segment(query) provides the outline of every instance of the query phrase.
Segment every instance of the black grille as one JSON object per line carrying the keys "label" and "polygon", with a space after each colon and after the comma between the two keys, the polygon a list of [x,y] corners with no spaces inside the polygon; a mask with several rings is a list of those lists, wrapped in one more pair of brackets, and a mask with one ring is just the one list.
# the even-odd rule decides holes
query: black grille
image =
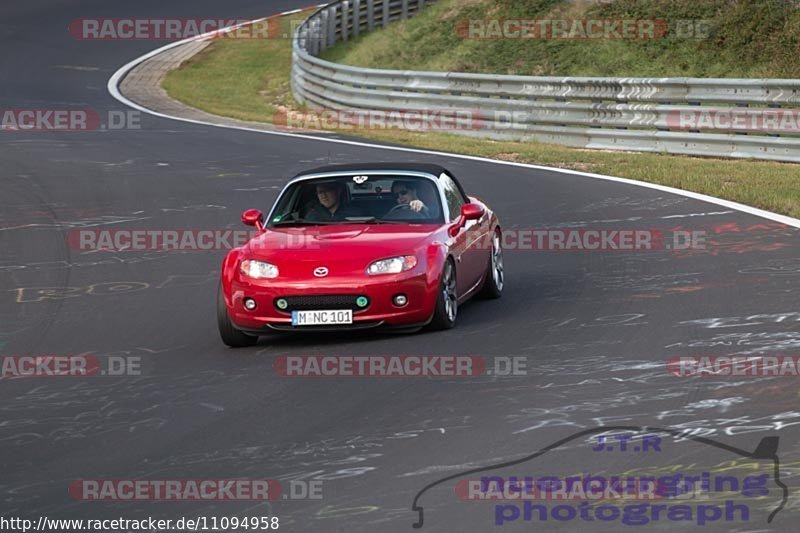
{"label": "black grille", "polygon": [[365,307],[358,307],[355,302],[360,295],[311,295],[307,296],[293,296],[281,297],[289,303],[286,309],[280,309],[276,303],[279,298],[275,298],[274,305],[280,311],[286,313],[293,311],[318,310],[330,310],[349,309],[356,311],[365,309]]}

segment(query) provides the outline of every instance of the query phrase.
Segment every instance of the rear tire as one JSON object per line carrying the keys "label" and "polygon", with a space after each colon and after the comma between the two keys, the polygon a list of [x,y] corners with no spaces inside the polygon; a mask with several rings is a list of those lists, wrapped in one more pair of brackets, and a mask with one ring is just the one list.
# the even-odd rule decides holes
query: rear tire
{"label": "rear tire", "polygon": [[505,279],[504,276],[504,269],[501,242],[501,233],[499,229],[496,229],[492,241],[492,246],[489,261],[483,286],[479,294],[480,297],[488,299],[496,299],[501,297]]}
{"label": "rear tire", "polygon": [[227,309],[222,288],[222,284],[218,287],[217,306],[217,319],[219,331],[223,343],[230,347],[235,348],[247,347],[255,345],[259,337],[246,334],[234,327],[230,319]]}
{"label": "rear tire", "polygon": [[456,322],[458,307],[458,301],[455,266],[451,258],[448,258],[443,269],[439,284],[437,299],[433,317],[430,324],[430,328],[434,330],[441,330],[453,328]]}

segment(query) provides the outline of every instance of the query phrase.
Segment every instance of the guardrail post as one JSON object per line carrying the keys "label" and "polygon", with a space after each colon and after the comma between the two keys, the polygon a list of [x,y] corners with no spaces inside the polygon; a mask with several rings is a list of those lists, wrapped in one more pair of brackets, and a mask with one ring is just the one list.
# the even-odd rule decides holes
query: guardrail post
{"label": "guardrail post", "polygon": [[382,8],[382,24],[385,29],[388,26],[389,22],[389,0],[383,0]]}
{"label": "guardrail post", "polygon": [[335,4],[328,9],[329,15],[328,20],[327,39],[327,43],[326,47],[333,47],[336,43],[336,23],[337,5]]}
{"label": "guardrail post", "polygon": [[294,33],[290,34],[289,38],[291,39],[293,44],[295,39],[297,39],[297,43],[302,49],[307,50],[309,49],[308,32],[309,34],[309,26],[310,25],[306,24],[300,27],[294,29]]}
{"label": "guardrail post", "polygon": [[322,26],[320,18],[315,18],[312,24],[311,29],[311,39],[312,55],[316,56],[320,55],[321,50],[323,33],[322,35]]}
{"label": "guardrail post", "polygon": [[320,20],[318,28],[318,47],[317,54],[321,53],[328,45],[329,11],[328,9],[322,9],[320,16]]}
{"label": "guardrail post", "polygon": [[343,42],[348,40],[348,21],[350,9],[349,0],[344,0],[341,4],[340,31],[341,39]]}
{"label": "guardrail post", "polygon": [[367,0],[367,25],[366,27],[367,31],[373,31],[375,23],[374,16],[374,0]]}
{"label": "guardrail post", "polygon": [[409,0],[402,0],[401,6],[402,6],[401,16],[401,20],[404,20],[408,18],[409,10]]}
{"label": "guardrail post", "polygon": [[361,3],[361,0],[353,0],[353,6],[352,10],[353,14],[352,19],[353,24],[352,33],[354,38],[359,36],[360,32]]}

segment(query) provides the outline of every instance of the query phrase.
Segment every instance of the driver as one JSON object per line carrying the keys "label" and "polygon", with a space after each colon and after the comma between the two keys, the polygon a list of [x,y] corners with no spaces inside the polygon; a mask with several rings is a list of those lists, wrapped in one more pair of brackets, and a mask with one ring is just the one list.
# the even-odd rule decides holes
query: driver
{"label": "driver", "polygon": [[399,180],[393,182],[391,190],[397,201],[397,206],[407,206],[412,212],[421,214],[427,216],[429,215],[429,208],[417,197],[417,187],[415,181],[405,181]]}
{"label": "driver", "polygon": [[312,203],[304,218],[311,221],[320,221],[343,220],[347,217],[357,216],[353,210],[343,205],[344,185],[339,182],[324,182],[316,185],[316,194],[317,202]]}

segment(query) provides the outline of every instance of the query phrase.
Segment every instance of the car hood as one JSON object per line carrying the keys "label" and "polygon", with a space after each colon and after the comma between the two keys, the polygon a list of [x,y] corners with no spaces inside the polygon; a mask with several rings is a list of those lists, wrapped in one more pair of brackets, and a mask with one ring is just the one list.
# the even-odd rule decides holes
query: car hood
{"label": "car hood", "polygon": [[306,263],[322,264],[322,266],[338,265],[348,270],[362,270],[371,262],[379,259],[412,253],[438,229],[440,225],[350,224],[278,228],[269,228],[263,233],[253,238],[248,244],[248,256],[254,258],[272,262],[279,265]]}

